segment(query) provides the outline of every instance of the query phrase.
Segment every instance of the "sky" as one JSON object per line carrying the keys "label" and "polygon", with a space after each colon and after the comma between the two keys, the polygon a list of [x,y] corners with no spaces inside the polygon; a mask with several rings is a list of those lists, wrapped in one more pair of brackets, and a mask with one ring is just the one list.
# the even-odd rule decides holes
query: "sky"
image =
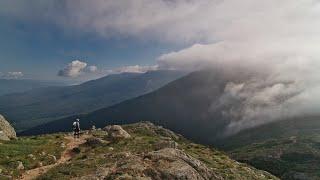
{"label": "sky", "polygon": [[319,3],[315,0],[285,0],[281,1],[273,0],[266,1],[244,0],[240,1],[232,0],[138,0],[131,1],[125,0],[67,0],[31,0],[27,1],[11,0],[1,0],[0,5],[0,71],[3,77],[46,79],[88,79],[102,76],[106,74],[116,72],[131,71],[135,72],[158,69],[173,69],[194,70],[211,65],[247,65],[258,69],[258,64],[272,65],[283,63],[290,57],[303,57],[310,56],[319,57],[317,50],[320,25],[317,20],[319,13]]}
{"label": "sky", "polygon": [[[75,79],[80,80],[86,80],[103,76],[114,71],[130,71],[137,72],[145,66],[152,66],[156,64],[156,58],[162,54],[187,45],[181,44],[162,42],[152,39],[138,37],[125,34],[121,35],[111,35],[107,37],[97,32],[84,30],[86,28],[75,25],[70,26],[60,24],[64,20],[55,19],[61,13],[61,9],[70,16],[76,15],[81,13],[68,8],[73,5],[62,1],[40,0],[27,2],[6,0],[0,2],[0,35],[1,39],[0,44],[0,76],[3,78],[19,78],[53,80]],[[87,69],[95,65],[97,72],[85,71],[71,75],[67,73],[59,73],[74,61],[79,61],[87,64]],[[73,1],[74,5],[84,6],[85,1]],[[46,11],[51,8],[50,12]],[[94,12],[94,9],[89,10]]]}
{"label": "sky", "polygon": [[230,112],[223,113],[236,120],[230,123],[229,132],[234,133],[244,128],[248,128],[288,117],[319,114],[320,90],[320,22],[320,2],[315,0],[204,0],[69,0],[0,0],[0,76],[7,78],[30,78],[63,80],[64,79],[87,79],[100,77],[110,73],[133,72],[144,72],[150,70],[166,69],[194,71],[206,68],[218,68],[227,73],[238,72],[240,77],[243,71],[250,72],[254,76],[242,82],[228,82],[224,90],[224,95],[217,102],[212,102],[212,108],[235,102]]}

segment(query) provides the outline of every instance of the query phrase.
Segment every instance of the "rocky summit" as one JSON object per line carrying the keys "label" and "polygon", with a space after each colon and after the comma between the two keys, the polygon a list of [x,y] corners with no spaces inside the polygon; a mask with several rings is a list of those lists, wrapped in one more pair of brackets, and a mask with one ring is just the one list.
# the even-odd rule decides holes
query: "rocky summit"
{"label": "rocky summit", "polygon": [[1,115],[0,116],[0,140],[8,140],[16,138],[16,133],[14,129],[6,119]]}
{"label": "rocky summit", "polygon": [[259,170],[244,163],[240,163],[231,159],[225,154],[211,147],[194,143],[186,139],[182,136],[160,126],[147,122],[123,125],[111,125],[101,129],[100,128],[83,131],[79,139],[75,139],[71,133],[62,133],[25,137],[19,137],[9,141],[0,141],[0,179],[71,179],[94,180],[104,179],[121,180],[155,180],[170,179],[181,180],[222,180],[226,179],[251,180],[279,179],[265,171]]}
{"label": "rocky summit", "polygon": [[120,126],[118,125],[108,126],[102,129],[91,130],[84,133],[81,138],[85,138],[85,143],[81,144],[76,150],[73,150],[74,157],[67,163],[59,164],[36,178],[41,179],[81,179],[85,180],[108,179],[127,179],[150,180],[174,179],[181,180],[238,179],[238,180],[279,179],[265,171],[258,170],[242,163],[233,160],[223,153],[207,146],[196,144],[175,133],[160,126],[147,122],[139,123]]}

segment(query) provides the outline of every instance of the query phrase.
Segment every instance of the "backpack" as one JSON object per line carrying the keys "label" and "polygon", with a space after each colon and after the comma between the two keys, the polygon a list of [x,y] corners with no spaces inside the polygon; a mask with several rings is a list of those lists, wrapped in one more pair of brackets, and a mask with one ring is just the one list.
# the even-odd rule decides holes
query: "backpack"
{"label": "backpack", "polygon": [[73,129],[79,129],[79,123],[78,122],[74,122],[73,125]]}

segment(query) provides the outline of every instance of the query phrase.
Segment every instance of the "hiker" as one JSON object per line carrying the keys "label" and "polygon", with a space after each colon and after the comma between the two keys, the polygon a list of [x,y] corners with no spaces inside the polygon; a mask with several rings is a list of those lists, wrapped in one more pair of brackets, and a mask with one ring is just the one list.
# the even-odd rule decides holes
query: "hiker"
{"label": "hiker", "polygon": [[74,138],[79,138],[80,136],[80,125],[79,121],[81,120],[77,119],[75,120],[77,121],[73,122],[73,123]]}

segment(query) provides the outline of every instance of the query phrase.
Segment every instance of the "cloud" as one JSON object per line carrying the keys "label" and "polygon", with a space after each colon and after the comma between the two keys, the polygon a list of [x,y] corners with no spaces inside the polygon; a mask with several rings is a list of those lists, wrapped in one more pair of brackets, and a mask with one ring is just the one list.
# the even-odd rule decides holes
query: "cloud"
{"label": "cloud", "polygon": [[220,107],[225,107],[223,115],[232,120],[226,130],[227,135],[233,134],[245,129],[288,118],[320,115],[320,112],[315,108],[320,106],[320,81],[319,70],[320,66],[318,44],[320,37],[316,32],[320,30],[320,24],[314,19],[320,15],[320,4],[316,1],[293,1],[285,0],[280,2],[273,0],[264,2],[249,0],[239,1],[231,0],[222,1],[215,7],[214,16],[208,16],[216,28],[212,32],[217,41],[208,42],[195,44],[187,48],[177,51],[164,54],[158,58],[159,68],[196,70],[213,67],[221,70],[227,74],[238,72],[237,77],[243,76],[241,72],[250,72],[252,76],[240,82],[232,81],[226,84],[224,94],[217,101],[213,102],[209,110],[213,112]]}
{"label": "cloud", "polygon": [[275,121],[296,117],[301,117],[315,115],[320,115],[319,111],[314,107],[319,107],[320,103],[320,76],[318,76],[320,65],[319,58],[319,54],[313,41],[306,41],[302,44],[298,44],[293,41],[288,41],[279,36],[277,41],[271,42],[264,40],[260,42],[256,41],[227,41],[211,44],[197,44],[183,50],[162,55],[158,60],[160,68],[196,70],[213,67],[222,70],[227,75],[236,72],[238,77],[243,77],[242,72],[251,73],[250,77],[240,82],[232,81],[226,84],[224,93],[221,98],[216,101],[212,102],[211,113],[217,113],[214,110],[220,107],[227,107],[222,114],[231,120],[226,130],[226,135],[234,134],[244,129],[250,128]]}
{"label": "cloud", "polygon": [[[147,37],[152,39],[156,36],[158,40],[164,40],[173,42],[178,39],[182,41],[190,41],[207,36],[207,23],[201,21],[197,18],[205,18],[203,12],[207,10],[206,5],[211,2],[207,0],[173,0],[175,1],[159,0],[154,1],[142,0],[131,1],[123,0],[108,0],[104,1],[98,0],[86,1],[86,0],[57,2],[45,0],[40,3],[32,0],[27,3],[13,0],[5,0],[0,2],[0,15],[13,17],[24,20],[33,21],[51,22],[66,30],[73,32],[91,33],[99,35],[103,37],[121,36],[129,36],[145,38]],[[81,8],[81,13],[78,12]]]}
{"label": "cloud", "polygon": [[80,76],[80,74],[83,79],[84,80],[88,80],[100,78],[111,74],[130,73],[145,73],[145,72],[158,70],[158,65],[148,66],[142,66],[138,65],[128,66],[119,67],[112,69],[98,69],[98,67],[94,65],[92,65],[88,66],[87,63],[79,60],[74,60],[61,70],[58,72],[58,76],[75,78]]}
{"label": "cloud", "polygon": [[213,102],[210,111],[214,114],[219,107],[226,107],[222,114],[231,120],[226,130],[226,135],[234,134],[244,129],[250,128],[275,121],[296,117],[301,117],[315,115],[320,115],[319,111],[314,107],[319,107],[320,103],[320,77],[318,74],[320,66],[319,57],[319,53],[316,49],[311,39],[302,46],[293,42],[287,42],[279,36],[278,40],[274,42],[268,42],[267,40],[260,42],[241,41],[237,42],[231,41],[225,41],[217,43],[204,45],[198,44],[180,51],[168,53],[163,55],[158,59],[160,68],[197,70],[212,67],[222,70],[226,75],[234,74],[235,71],[238,77],[244,77],[243,72],[250,73],[251,76],[239,82],[235,80],[226,84],[224,93],[221,98]]}
{"label": "cloud", "polygon": [[158,66],[157,65],[151,66],[145,66],[135,65],[133,66],[126,66],[117,68],[110,70],[108,70],[108,73],[112,74],[123,73],[144,73],[150,71],[158,70]]}
{"label": "cloud", "polygon": [[80,76],[83,73],[93,73],[97,72],[98,68],[95,66],[93,65],[89,66],[88,67],[86,62],[83,62],[79,60],[74,60],[61,70],[58,72],[58,76],[67,77],[72,77],[72,78]]}
{"label": "cloud", "polygon": [[92,65],[87,67],[86,66],[86,71],[92,73],[99,71],[98,70],[97,66]]}
{"label": "cloud", "polygon": [[4,73],[0,72],[0,77],[6,79],[17,79],[22,77],[25,75],[21,72],[16,71],[14,72],[10,72]]}
{"label": "cloud", "polygon": [[10,77],[17,78],[24,76],[25,75],[21,72],[9,72],[6,74]]}
{"label": "cloud", "polygon": [[280,36],[291,39],[292,36],[299,36],[303,34],[306,37],[313,37],[318,35],[319,25],[317,18],[319,14],[319,2],[312,0],[298,1],[286,0],[280,1],[274,0],[264,1],[244,0],[240,1],[234,0],[155,0],[151,2],[148,0],[137,0],[133,1],[121,0],[93,0],[89,1],[83,0],[58,2],[47,0],[39,2],[35,0],[28,1],[28,3],[15,0],[4,0],[0,2],[0,14],[4,16],[8,16],[31,21],[37,21],[50,22],[66,30],[96,34],[103,37],[124,36],[129,36],[154,39],[161,41],[167,41],[176,43],[195,42],[210,43],[227,40],[238,41],[270,39],[276,36]]}

